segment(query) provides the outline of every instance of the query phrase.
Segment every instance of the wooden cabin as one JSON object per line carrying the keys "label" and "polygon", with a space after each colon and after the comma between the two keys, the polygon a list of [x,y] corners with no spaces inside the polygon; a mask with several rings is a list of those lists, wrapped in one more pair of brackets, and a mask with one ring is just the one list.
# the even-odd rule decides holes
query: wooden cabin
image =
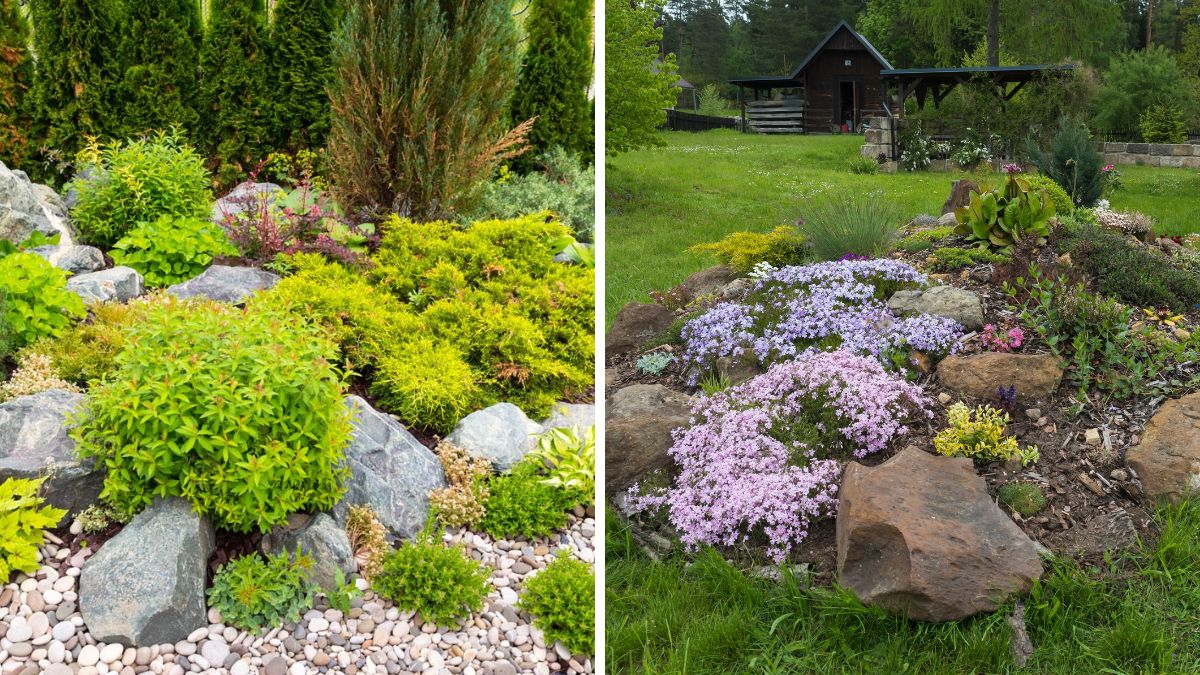
{"label": "wooden cabin", "polygon": [[802,133],[858,130],[865,118],[885,115],[881,71],[892,69],[890,63],[861,35],[843,20],[817,45],[790,75],[737,78],[729,80],[738,87],[743,109],[744,129],[767,133]]}

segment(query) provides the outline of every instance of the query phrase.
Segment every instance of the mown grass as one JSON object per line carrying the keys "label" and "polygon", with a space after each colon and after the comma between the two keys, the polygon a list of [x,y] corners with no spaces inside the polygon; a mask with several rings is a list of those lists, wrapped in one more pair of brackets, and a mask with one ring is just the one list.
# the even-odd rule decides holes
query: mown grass
{"label": "mown grass", "polygon": [[[866,175],[850,174],[849,165],[862,143],[861,136],[764,136],[721,130],[699,133],[663,132],[667,146],[619,155],[607,160],[606,189],[606,319],[609,324],[621,306],[632,300],[647,301],[649,290],[670,288],[691,273],[714,263],[711,257],[686,251],[691,244],[716,240],[730,232],[741,230],[767,231],[781,224],[794,224],[807,201],[820,195],[864,195],[891,202],[906,218],[922,213],[938,215],[952,182],[962,174],[926,172]],[[1121,168],[1126,188],[1111,198],[1114,208],[1142,210],[1155,218],[1164,234],[1200,231],[1200,171],[1131,166]]]}
{"label": "mown grass", "polygon": [[1046,575],[1025,600],[1027,630],[1035,651],[1025,668],[1017,668],[1009,656],[1011,604],[990,615],[942,624],[911,622],[862,606],[852,594],[840,589],[807,588],[803,580],[785,574],[781,582],[747,576],[709,549],[690,557],[677,555],[655,564],[637,550],[623,521],[610,511],[607,518],[606,663],[610,673],[898,673],[947,674],[970,673],[1121,674],[1200,673],[1200,503],[1192,502],[1160,513],[1161,536],[1154,547],[1133,552],[1107,569],[1084,569],[1067,560],[1049,563]]}

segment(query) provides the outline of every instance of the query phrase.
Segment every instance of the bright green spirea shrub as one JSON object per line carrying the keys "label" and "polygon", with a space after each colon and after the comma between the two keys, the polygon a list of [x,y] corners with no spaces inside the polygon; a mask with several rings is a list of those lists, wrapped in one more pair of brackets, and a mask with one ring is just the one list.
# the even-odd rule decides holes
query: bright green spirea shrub
{"label": "bright green spirea shrub", "polygon": [[164,287],[192,279],[209,267],[215,256],[234,256],[239,252],[229,241],[224,228],[204,218],[163,216],[153,221],[140,223],[118,240],[110,254],[116,264],[130,267],[142,274],[146,285],[152,288]]}
{"label": "bright green spirea shrub", "polygon": [[210,179],[201,158],[191,146],[170,135],[160,133],[150,138],[104,143],[93,141],[78,155],[77,164],[82,168],[67,189],[77,192],[77,202],[70,216],[83,242],[107,250],[139,223],[155,221],[162,216],[181,218],[208,218],[211,202]]}
{"label": "bright green spirea shrub", "polygon": [[0,295],[4,296],[5,321],[12,345],[18,347],[30,344],[40,337],[59,335],[74,322],[87,314],[82,298],[66,288],[67,274],[39,256],[31,253],[15,253],[0,258]]}
{"label": "bright green spirea shrub", "polygon": [[45,530],[56,526],[65,514],[65,510],[42,505],[43,501],[38,495],[38,490],[44,479],[31,480],[9,478],[0,484],[0,532],[5,533],[0,539],[0,582],[7,583],[14,571],[32,574],[39,568],[37,552],[42,543]]}
{"label": "bright green spirea shrub", "polygon": [[512,218],[549,211],[571,230],[577,240],[589,242],[594,239],[595,177],[594,167],[584,165],[578,156],[556,147],[541,157],[541,169],[522,175],[502,169],[498,178],[485,186],[471,220]]}
{"label": "bright green spirea shrub", "polygon": [[567,558],[558,558],[527,581],[518,602],[519,608],[532,614],[534,625],[543,631],[548,641],[560,641],[574,654],[591,656],[594,652],[595,618],[595,577],[589,566],[578,560]]}
{"label": "bright green spirea shrub", "polygon": [[447,547],[438,540],[432,528],[426,528],[416,539],[389,553],[384,560],[382,569],[372,580],[372,587],[380,595],[394,602],[398,608],[416,611],[424,621],[442,625],[451,625],[459,619],[481,608],[488,589],[488,572],[465,554],[461,547]]}
{"label": "bright green spirea shrub", "polygon": [[1070,196],[1061,186],[1048,176],[1040,174],[1032,174],[1024,177],[1033,191],[1044,189],[1055,209],[1055,214],[1059,216],[1069,216],[1074,213],[1075,209]]}
{"label": "bright green spirea shrub", "polygon": [[724,263],[743,273],[750,272],[759,262],[765,262],[777,267],[799,264],[807,258],[806,239],[792,227],[780,226],[768,233],[748,232],[733,232],[716,242],[693,245],[688,250],[694,253],[711,253]]}
{"label": "bright green spirea shrub", "polygon": [[481,529],[495,538],[505,538],[519,535],[528,538],[545,536],[562,529],[567,523],[567,510],[590,499],[581,489],[552,485],[546,481],[546,476],[542,474],[542,461],[536,457],[525,459],[513,467],[510,472],[493,477],[489,483],[484,517],[480,523]]}
{"label": "bright green spirea shrub", "polygon": [[208,593],[209,605],[218,609],[225,624],[257,634],[263,629],[280,625],[286,622],[298,623],[303,612],[312,606],[317,586],[309,580],[309,571],[312,565],[311,558],[298,552],[294,555],[284,552],[266,556],[265,560],[257,554],[249,554],[230,561],[219,567],[213,578],[213,584]]}
{"label": "bright green spirea shrub", "polygon": [[157,496],[182,496],[218,527],[238,532],[266,531],[297,511],[317,512],[332,507],[344,493],[343,451],[350,435],[349,414],[342,401],[343,379],[331,363],[336,357],[336,346],[305,321],[282,313],[233,308],[220,303],[166,300],[152,307],[126,334],[127,343],[115,359],[116,371],[90,391],[89,405],[71,432],[81,456],[96,458],[107,471],[103,497],[125,514],[137,513]]}

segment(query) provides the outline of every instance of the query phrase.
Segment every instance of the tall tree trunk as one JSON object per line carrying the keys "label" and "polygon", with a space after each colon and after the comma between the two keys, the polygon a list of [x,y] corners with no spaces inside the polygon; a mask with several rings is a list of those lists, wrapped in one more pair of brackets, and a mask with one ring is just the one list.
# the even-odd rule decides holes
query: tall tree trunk
{"label": "tall tree trunk", "polygon": [[1000,65],[1000,0],[991,0],[990,4],[989,15],[987,30],[987,60],[989,66],[995,67]]}
{"label": "tall tree trunk", "polygon": [[1152,44],[1153,22],[1153,0],[1148,0],[1147,4],[1146,25],[1146,43],[1145,47],[1148,49]]}

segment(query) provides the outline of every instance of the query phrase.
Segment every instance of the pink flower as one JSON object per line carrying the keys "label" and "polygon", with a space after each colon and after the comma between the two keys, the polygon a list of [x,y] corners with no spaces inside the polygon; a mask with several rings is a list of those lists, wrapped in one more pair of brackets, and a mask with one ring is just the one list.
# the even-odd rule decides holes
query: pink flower
{"label": "pink flower", "polygon": [[1018,173],[1022,172],[1022,168],[1018,164],[1012,163],[1008,163],[1002,167],[1005,172],[1010,175],[1014,175]]}
{"label": "pink flower", "polygon": [[1104,172],[1109,172],[1113,170],[1115,168],[1113,164],[1109,164],[1105,166],[1104,166],[1102,170]]}

